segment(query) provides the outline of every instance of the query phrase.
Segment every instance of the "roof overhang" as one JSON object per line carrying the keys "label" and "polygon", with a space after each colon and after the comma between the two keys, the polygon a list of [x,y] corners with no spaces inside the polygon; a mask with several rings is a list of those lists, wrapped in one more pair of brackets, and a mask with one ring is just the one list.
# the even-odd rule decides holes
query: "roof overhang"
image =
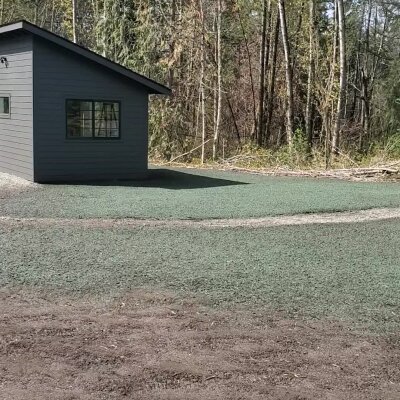
{"label": "roof overhang", "polygon": [[0,35],[11,32],[20,31],[26,32],[62,47],[82,57],[94,62],[146,87],[150,94],[156,94],[171,95],[171,89],[159,83],[120,65],[85,48],[59,36],[30,23],[26,21],[20,21],[9,25],[0,26]]}

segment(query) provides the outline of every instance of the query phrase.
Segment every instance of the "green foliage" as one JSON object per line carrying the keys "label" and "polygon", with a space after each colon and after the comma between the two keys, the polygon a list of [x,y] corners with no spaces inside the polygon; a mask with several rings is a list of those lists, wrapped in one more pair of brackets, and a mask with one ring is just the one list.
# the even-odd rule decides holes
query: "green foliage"
{"label": "green foliage", "polygon": [[135,32],[133,28],[136,22],[135,15],[135,9],[133,1],[123,0],[96,0],[96,48],[97,52],[113,60],[128,67],[133,57],[132,49],[135,42]]}
{"label": "green foliage", "polygon": [[261,148],[251,143],[245,145],[237,156],[237,164],[244,167],[253,168],[274,168],[278,167],[294,169],[301,168],[309,168],[321,162],[321,158],[319,152],[314,149],[314,157],[310,157],[310,150],[306,136],[303,130],[298,128],[293,137],[293,143],[291,147],[288,145],[281,146],[276,149],[269,149]]}
{"label": "green foliage", "polygon": [[297,128],[293,137],[293,150],[298,160],[298,162],[307,162],[307,161],[309,157],[309,146],[307,138],[305,133],[302,129],[298,128]]}
{"label": "green foliage", "polygon": [[170,116],[175,115],[180,116],[179,108],[182,104],[173,102],[169,99],[165,99],[153,98],[151,101],[149,120],[149,148],[151,157],[158,159],[164,159],[169,160],[176,154],[181,151],[185,150],[187,144],[190,147],[192,140],[185,141],[185,138],[177,133],[176,127],[178,126],[178,121],[172,120]]}
{"label": "green foliage", "polygon": [[400,159],[400,130],[398,133],[391,136],[390,137],[386,145],[386,151],[389,156],[395,158]]}
{"label": "green foliage", "polygon": [[[246,144],[240,152],[231,155],[229,159],[231,164],[241,167],[252,169],[272,169],[279,168],[297,170],[302,170],[313,169],[320,170],[326,168],[326,156],[324,147],[314,147],[310,152],[306,138],[301,130],[297,130],[294,140],[292,148],[288,146],[282,146],[276,149],[270,149],[260,148],[252,144]],[[368,152],[360,152],[356,146],[352,151],[342,152],[335,159],[331,166],[332,169],[339,168],[372,167],[378,164],[381,165],[395,160],[400,159],[400,131],[390,136],[385,140],[375,141],[371,142],[369,147]]]}

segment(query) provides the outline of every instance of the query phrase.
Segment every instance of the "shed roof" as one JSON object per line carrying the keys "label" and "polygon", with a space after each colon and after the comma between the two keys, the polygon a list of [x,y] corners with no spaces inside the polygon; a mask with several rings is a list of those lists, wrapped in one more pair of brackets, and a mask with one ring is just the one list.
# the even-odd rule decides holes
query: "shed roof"
{"label": "shed roof", "polygon": [[129,69],[89,50],[51,32],[41,28],[24,20],[1,26],[0,27],[0,35],[10,32],[19,31],[27,32],[71,51],[81,56],[115,72],[132,80],[146,87],[151,94],[161,94],[170,95],[171,91],[169,88]]}

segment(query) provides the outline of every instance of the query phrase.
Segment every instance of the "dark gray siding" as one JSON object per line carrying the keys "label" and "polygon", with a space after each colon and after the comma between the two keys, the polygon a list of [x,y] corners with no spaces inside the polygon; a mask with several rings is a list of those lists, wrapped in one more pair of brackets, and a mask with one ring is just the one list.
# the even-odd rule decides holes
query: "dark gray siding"
{"label": "dark gray siding", "polygon": [[[35,181],[48,181],[144,178],[147,172],[148,118],[148,94],[146,89],[119,75],[60,47],[35,37],[34,42],[34,150]],[[66,99],[116,100],[121,102],[121,140],[66,140]]]}
{"label": "dark gray siding", "polygon": [[0,37],[0,55],[8,58],[9,66],[7,69],[4,64],[0,64],[0,93],[9,94],[11,97],[11,114],[10,118],[0,118],[0,171],[16,175],[31,180],[33,179],[33,147],[32,128],[33,124],[32,85],[33,64],[32,59],[32,37],[27,34],[11,34]]}

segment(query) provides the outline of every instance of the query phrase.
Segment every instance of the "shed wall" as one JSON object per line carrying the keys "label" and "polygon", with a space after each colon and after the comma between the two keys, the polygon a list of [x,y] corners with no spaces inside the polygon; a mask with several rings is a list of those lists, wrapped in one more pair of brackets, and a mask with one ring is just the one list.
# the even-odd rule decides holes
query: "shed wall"
{"label": "shed wall", "polygon": [[0,36],[0,57],[6,57],[8,61],[8,69],[5,64],[0,64],[0,94],[9,94],[11,97],[11,113],[10,118],[4,118],[0,117],[0,171],[16,175],[31,180],[33,179],[33,109],[32,80],[33,72],[32,49],[33,45],[32,36],[25,34],[10,34]]}
{"label": "shed wall", "polygon": [[[148,139],[148,92],[144,87],[88,60],[84,60],[75,54],[35,36],[34,41],[34,152],[35,180],[39,182],[50,181],[129,179],[143,178],[147,175]],[[115,100],[121,102],[121,136],[120,140],[66,139],[66,99]]]}

